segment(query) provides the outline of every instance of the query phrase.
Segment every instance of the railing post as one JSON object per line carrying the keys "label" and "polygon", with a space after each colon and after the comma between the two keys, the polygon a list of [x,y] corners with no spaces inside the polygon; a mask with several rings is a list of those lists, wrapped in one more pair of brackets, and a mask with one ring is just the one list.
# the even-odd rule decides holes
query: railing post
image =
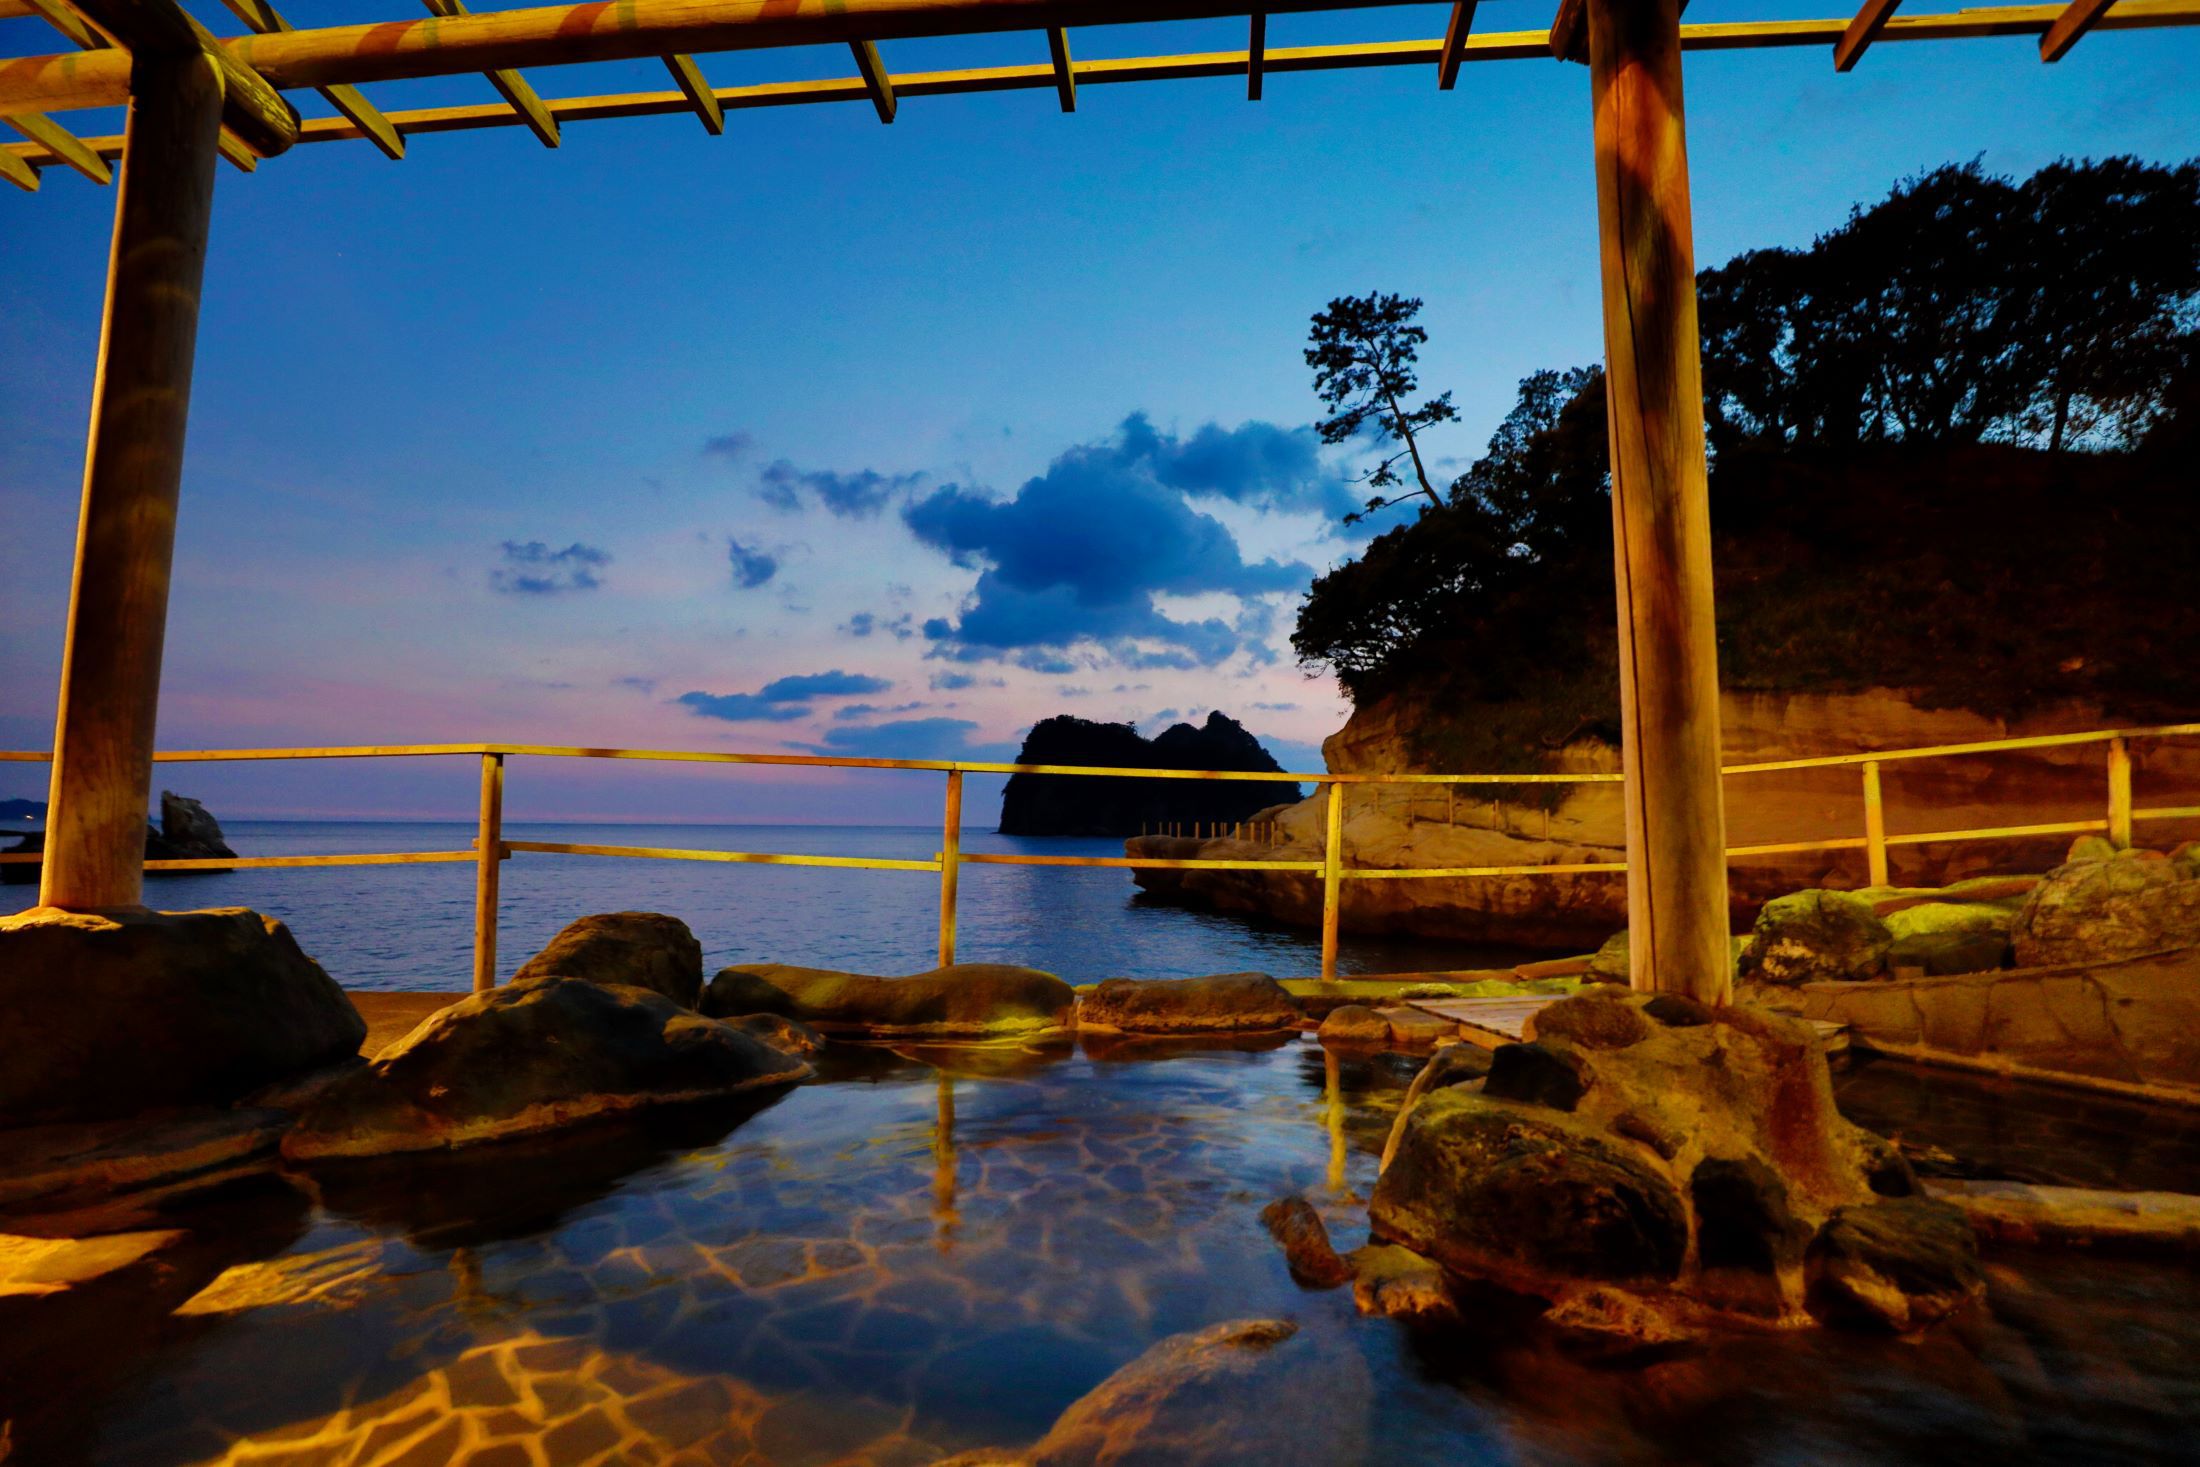
{"label": "railing post", "polygon": [[946,779],[941,857],[938,962],[941,968],[955,963],[963,771],[949,770]]}
{"label": "railing post", "polygon": [[1324,854],[1321,976],[1324,982],[1335,980],[1340,916],[1342,805],[1343,787],[1341,783],[1329,783],[1327,791],[1325,850]]}
{"label": "railing post", "polygon": [[1880,770],[1878,760],[1867,760],[1862,767],[1868,873],[1868,884],[1875,887],[1888,886],[1890,882]]}
{"label": "railing post", "polygon": [[478,829],[476,840],[476,878],[473,974],[473,990],[478,993],[490,992],[496,985],[497,936],[501,864],[505,856],[501,831],[504,755],[485,752],[482,756]]}
{"label": "railing post", "polygon": [[2108,839],[2119,850],[2129,849],[2133,842],[2132,789],[2132,769],[2128,745],[2125,739],[2118,737],[2109,742],[2107,770],[2108,784]]}

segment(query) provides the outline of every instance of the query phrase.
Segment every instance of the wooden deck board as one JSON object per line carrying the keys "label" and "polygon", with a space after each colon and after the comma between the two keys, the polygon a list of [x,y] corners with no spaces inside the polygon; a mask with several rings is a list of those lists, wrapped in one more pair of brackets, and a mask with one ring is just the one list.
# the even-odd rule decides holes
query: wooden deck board
{"label": "wooden deck board", "polygon": [[[1463,1037],[1485,1048],[1524,1040],[1529,1019],[1542,1008],[1562,996],[1532,995],[1528,996],[1453,999],[1409,1000],[1409,1006],[1461,1025]],[[1846,1027],[1832,1021],[1810,1021],[1829,1054],[1847,1048]]]}

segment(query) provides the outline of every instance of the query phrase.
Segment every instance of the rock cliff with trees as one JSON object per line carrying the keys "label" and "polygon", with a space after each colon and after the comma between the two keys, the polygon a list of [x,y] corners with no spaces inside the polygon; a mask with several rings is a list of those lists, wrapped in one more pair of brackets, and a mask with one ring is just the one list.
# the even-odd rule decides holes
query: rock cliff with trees
{"label": "rock cliff with trees", "polygon": [[[1260,811],[1299,799],[1299,785],[1289,781],[1201,781],[1098,776],[1014,774],[1003,792],[1000,833],[1025,836],[1134,836],[1165,824],[1221,826],[1247,821]],[[1178,722],[1150,740],[1129,724],[1097,722],[1063,714],[1039,721],[1027,736],[1016,761],[1025,764],[1282,773],[1281,766],[1249,731],[1221,711],[1211,711],[1201,727]]]}

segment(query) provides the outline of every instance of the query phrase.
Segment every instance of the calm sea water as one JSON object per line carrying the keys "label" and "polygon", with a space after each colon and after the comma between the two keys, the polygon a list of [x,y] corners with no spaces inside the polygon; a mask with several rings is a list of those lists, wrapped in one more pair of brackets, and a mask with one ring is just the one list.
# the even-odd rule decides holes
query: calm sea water
{"label": "calm sea water", "polygon": [[[780,961],[887,974],[929,969],[936,957],[938,881],[932,873],[756,866],[516,853],[504,866],[499,916],[500,976],[507,976],[572,919],[594,912],[641,909],[678,915],[696,932],[709,970],[728,963]],[[968,867],[961,873],[958,958],[1032,965],[1081,983],[1116,976],[1171,977],[1248,969],[1295,977],[1319,971],[1318,933],[1188,911],[1144,900],[1123,869]],[[283,919],[338,982],[362,989],[464,990],[470,982],[474,871],[469,863],[257,870],[149,881],[149,904],[166,909],[243,905]],[[937,827],[512,823],[506,838],[567,843],[926,859],[939,848]],[[453,850],[468,848],[474,828],[465,822],[294,822],[234,820],[224,823],[232,848],[251,856]],[[1514,961],[1519,950],[1345,936],[1339,970],[1348,973],[1453,969]],[[963,847],[969,852],[1121,856],[1120,840],[1010,837],[966,828]],[[35,887],[0,887],[0,910],[17,911],[35,901]]]}

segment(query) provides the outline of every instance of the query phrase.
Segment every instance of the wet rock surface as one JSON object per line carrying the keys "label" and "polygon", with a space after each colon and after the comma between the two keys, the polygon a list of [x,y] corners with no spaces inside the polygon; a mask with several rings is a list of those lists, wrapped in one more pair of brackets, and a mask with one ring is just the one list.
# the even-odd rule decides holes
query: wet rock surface
{"label": "wet rock surface", "polygon": [[1081,1029],[1143,1034],[1258,1033],[1296,1028],[1303,1017],[1298,1001],[1269,975],[1249,972],[1170,980],[1107,979],[1078,1000],[1077,1022]]}
{"label": "wet rock surface", "polygon": [[2188,865],[2157,852],[2137,849],[2115,852],[2104,841],[2095,848],[2051,871],[2026,898],[2012,928],[2015,962],[2022,967],[2104,961],[2200,945],[2200,880]]}
{"label": "wet rock surface", "polygon": [[1261,1211],[1261,1221],[1284,1252],[1293,1279],[1303,1286],[1316,1289],[1334,1288],[1348,1281],[1353,1276],[1332,1245],[1325,1224],[1309,1202],[1296,1196],[1275,1201]]}
{"label": "wet rock surface", "polygon": [[1914,1197],[1839,1208],[1809,1245],[1808,1297],[1812,1311],[1827,1322],[1873,1326],[1907,1332],[1936,1322],[1984,1295],[1985,1281],[1972,1228],[1961,1212],[1944,1203]]}
{"label": "wet rock surface", "polygon": [[704,1014],[727,1017],[766,1013],[797,1019],[821,1032],[869,1036],[1011,1038],[1066,1030],[1072,1026],[1077,997],[1069,985],[1050,973],[1010,965],[960,964],[906,977],[892,978],[778,964],[725,967],[712,979],[701,1004]]}
{"label": "wet rock surface", "polygon": [[690,1013],[655,991],[556,976],[520,980],[445,1008],[363,1068],[335,1083],[309,1104],[282,1144],[285,1157],[304,1160],[438,1149],[537,1133],[656,1105],[713,1099],[795,1082],[811,1074],[808,1064],[727,1025]]}
{"label": "wet rock surface", "polygon": [[1885,969],[1894,936],[1869,899],[1851,892],[1808,890],[1766,902],[1740,959],[1740,973],[1746,980],[1777,985],[1873,978]]}
{"label": "wet rock surface", "polygon": [[36,908],[0,920],[0,1031],[7,1035],[7,1063],[0,1066],[0,1125],[126,1117],[156,1108],[224,1104],[271,1084],[355,1054],[366,1028],[339,987],[303,952],[283,923],[239,907],[196,912],[86,915]]}
{"label": "wet rock surface", "polygon": [[629,911],[585,916],[568,925],[514,974],[514,981],[553,975],[650,989],[691,1010],[697,1006],[703,983],[702,947],[684,921],[661,913]]}
{"label": "wet rock surface", "polygon": [[1444,1320],[1459,1313],[1446,1275],[1439,1264],[1409,1249],[1389,1244],[1373,1243],[1351,1252],[1346,1261],[1352,1277],[1355,1304],[1361,1313],[1374,1316]]}
{"label": "wet rock surface", "polygon": [[1358,1003],[1346,1003],[1334,1008],[1322,1019],[1317,1036],[1325,1044],[1380,1046],[1390,1042],[1389,1021],[1373,1008]]}

